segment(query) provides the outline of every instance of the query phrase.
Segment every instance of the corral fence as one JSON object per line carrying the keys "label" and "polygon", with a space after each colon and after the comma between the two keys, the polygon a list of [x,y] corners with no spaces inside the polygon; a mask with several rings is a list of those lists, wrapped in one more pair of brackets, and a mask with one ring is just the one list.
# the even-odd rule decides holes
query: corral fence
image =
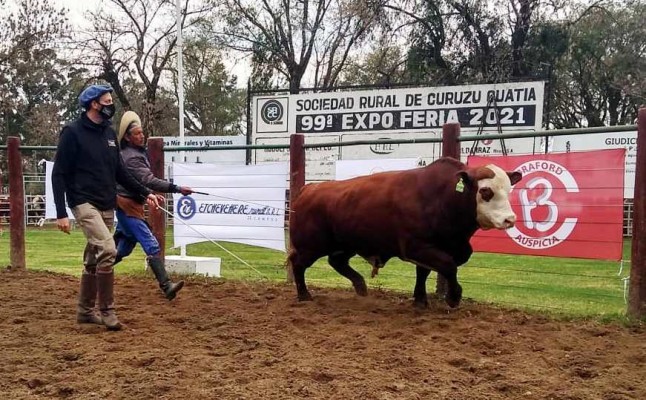
{"label": "corral fence", "polygon": [[[441,155],[460,159],[460,144],[464,142],[476,142],[488,138],[499,140],[539,137],[550,137],[632,131],[638,129],[634,201],[624,201],[624,217],[628,222],[624,227],[624,234],[631,236],[632,243],[631,266],[628,295],[628,315],[639,318],[646,317],[646,182],[646,108],[641,108],[639,112],[638,126],[624,126],[530,132],[499,133],[494,135],[480,135],[460,136],[460,128],[458,124],[444,124],[442,138],[412,139],[363,140],[340,142],[306,144],[302,134],[291,135],[290,144],[255,145],[211,147],[210,151],[233,150],[289,149],[290,161],[290,174],[289,203],[294,200],[295,195],[305,183],[305,155],[308,149],[339,146],[355,146],[381,144],[413,145],[423,143],[441,143]],[[10,137],[6,146],[0,146],[8,151],[9,169],[9,209],[10,219],[11,265],[15,268],[25,268],[25,225],[40,221],[36,208],[27,206],[30,201],[36,204],[37,200],[27,198],[24,193],[25,181],[22,170],[21,151],[48,150],[55,150],[55,147],[41,147],[20,146],[20,138]],[[164,148],[162,139],[150,138],[148,150],[154,172],[159,176],[164,176],[164,152],[170,152],[199,150],[203,149],[189,146]],[[167,217],[161,210],[150,211],[149,221],[164,249]]]}

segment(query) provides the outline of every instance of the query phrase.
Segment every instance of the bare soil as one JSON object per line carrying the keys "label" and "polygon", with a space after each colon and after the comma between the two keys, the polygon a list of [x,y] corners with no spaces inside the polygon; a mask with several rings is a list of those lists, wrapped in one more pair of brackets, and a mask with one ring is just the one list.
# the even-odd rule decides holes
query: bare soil
{"label": "bare soil", "polygon": [[312,288],[313,302],[298,303],[292,286],[191,278],[176,300],[167,303],[150,277],[118,276],[116,285],[117,313],[128,328],[120,332],[108,332],[102,327],[75,324],[75,313],[78,279],[52,273],[0,271],[0,399],[68,398],[73,399],[515,399],[646,399],[646,330],[642,324],[630,327],[587,321],[560,321],[536,314],[500,309],[465,300],[458,310],[448,311],[443,301],[433,299],[429,310],[415,311],[408,296],[372,291],[367,298],[358,297],[350,290]]}

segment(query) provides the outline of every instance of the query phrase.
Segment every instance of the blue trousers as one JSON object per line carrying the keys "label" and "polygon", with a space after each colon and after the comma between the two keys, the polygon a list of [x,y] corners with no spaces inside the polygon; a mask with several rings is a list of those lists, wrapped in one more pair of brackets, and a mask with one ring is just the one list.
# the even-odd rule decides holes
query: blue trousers
{"label": "blue trousers", "polygon": [[137,243],[141,244],[142,248],[147,256],[153,256],[159,254],[161,250],[158,242],[146,221],[135,217],[127,216],[120,208],[116,209],[117,224],[115,230],[115,242],[117,249],[117,256],[124,258],[132,252]]}

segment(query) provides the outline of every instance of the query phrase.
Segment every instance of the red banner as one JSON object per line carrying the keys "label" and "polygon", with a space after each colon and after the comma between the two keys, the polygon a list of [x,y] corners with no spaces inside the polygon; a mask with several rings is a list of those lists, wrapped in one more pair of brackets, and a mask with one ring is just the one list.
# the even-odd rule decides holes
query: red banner
{"label": "red banner", "polygon": [[510,194],[510,201],[517,218],[516,226],[505,231],[491,230],[478,230],[471,242],[475,251],[501,253],[615,260],[622,259],[623,237],[623,198],[625,149],[523,156],[469,157],[467,162],[471,167],[493,163],[508,171],[516,170],[523,174],[523,179],[514,186]]}

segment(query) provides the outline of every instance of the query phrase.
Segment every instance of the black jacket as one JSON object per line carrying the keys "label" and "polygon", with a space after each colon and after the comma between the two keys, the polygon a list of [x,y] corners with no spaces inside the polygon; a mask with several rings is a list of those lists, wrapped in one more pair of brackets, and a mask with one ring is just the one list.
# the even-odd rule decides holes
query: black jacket
{"label": "black jacket", "polygon": [[68,217],[65,208],[65,196],[69,207],[73,207],[87,202],[102,211],[114,209],[116,205],[117,182],[121,184],[133,192],[145,197],[151,192],[134,179],[123,166],[116,141],[116,132],[111,128],[109,120],[99,124],[95,124],[83,113],[80,118],[64,127],[60,135],[52,176],[52,185],[57,213],[57,219]]}

